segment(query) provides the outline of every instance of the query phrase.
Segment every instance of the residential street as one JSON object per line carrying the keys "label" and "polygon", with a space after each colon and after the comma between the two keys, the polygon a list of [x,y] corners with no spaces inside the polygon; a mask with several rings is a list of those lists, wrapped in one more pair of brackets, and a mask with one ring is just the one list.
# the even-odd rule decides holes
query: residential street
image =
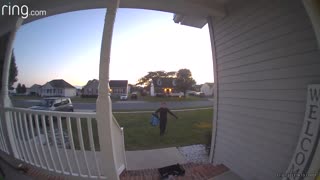
{"label": "residential street", "polygon": [[[135,101],[118,101],[113,103],[113,110],[154,110],[156,109],[160,106],[160,102],[155,102]],[[213,101],[211,100],[204,100],[200,101],[185,101],[179,102],[175,101],[171,102],[167,102],[168,107],[172,109],[192,108],[213,106]],[[21,107],[26,108],[39,104],[39,100],[13,100],[13,105],[16,107]],[[77,103],[73,103],[75,111],[76,110],[90,110],[94,111],[96,108],[96,104],[94,103],[79,103],[75,102]]]}

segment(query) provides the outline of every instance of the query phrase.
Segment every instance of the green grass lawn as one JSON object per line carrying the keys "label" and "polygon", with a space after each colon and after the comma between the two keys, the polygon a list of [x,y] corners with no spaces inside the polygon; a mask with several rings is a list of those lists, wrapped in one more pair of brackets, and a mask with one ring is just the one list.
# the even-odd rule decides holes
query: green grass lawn
{"label": "green grass lawn", "polygon": [[[159,136],[159,127],[154,127],[150,125],[149,120],[152,113],[138,113],[114,114],[121,127],[124,127],[125,143],[126,150],[141,150],[170,147],[176,147],[197,144],[208,144],[211,140],[213,109],[206,109],[204,110],[200,110],[180,112],[174,112],[180,118],[176,119],[170,116],[168,120],[166,132],[164,136]],[[86,119],[81,119],[82,130],[85,149],[90,150],[88,131]],[[75,119],[71,119],[71,123],[73,132],[73,137],[76,149],[80,149],[77,128]],[[98,133],[96,120],[92,120],[93,134],[95,145],[95,149],[99,151]],[[66,124],[63,122],[63,129],[66,129]]]}
{"label": "green grass lawn", "polygon": [[[156,102],[160,102],[164,101],[168,102],[177,101],[175,102],[192,101],[200,101],[207,100],[209,99],[205,97],[203,98],[194,96],[180,97],[159,97],[143,96],[139,96],[137,100],[139,101]],[[76,97],[72,97],[71,99],[73,103],[96,103],[97,98],[89,98],[91,97],[84,98],[77,96]],[[42,99],[42,97],[36,96],[9,96],[13,99],[11,100],[38,100]],[[119,100],[119,98],[111,98],[112,102],[120,101]],[[135,101],[130,99],[130,94],[128,100],[129,101]]]}
{"label": "green grass lawn", "polygon": [[24,96],[20,95],[22,96],[11,96],[9,97],[13,100],[39,100],[43,98],[39,96]]}
{"label": "green grass lawn", "polygon": [[175,147],[196,144],[206,144],[210,142],[211,138],[212,121],[213,113],[213,109],[205,109],[207,110],[202,110],[179,112],[174,113],[180,118],[176,119],[172,117],[169,117],[165,136],[159,136],[159,127],[152,127],[149,122],[151,114],[150,113],[128,114],[115,114],[115,116],[121,126],[124,127],[125,138],[125,142],[126,150],[139,150],[170,147]]}
{"label": "green grass lawn", "polygon": [[203,98],[194,96],[178,97],[160,97],[144,96],[139,96],[138,99],[139,100],[151,102],[156,102],[167,101],[165,102],[172,101],[182,102],[185,101],[199,101],[208,100],[207,98]]}

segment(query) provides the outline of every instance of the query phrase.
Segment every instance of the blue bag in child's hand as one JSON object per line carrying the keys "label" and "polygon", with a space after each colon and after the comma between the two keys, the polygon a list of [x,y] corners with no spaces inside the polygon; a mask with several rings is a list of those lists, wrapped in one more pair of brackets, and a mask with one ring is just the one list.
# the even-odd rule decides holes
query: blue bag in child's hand
{"label": "blue bag in child's hand", "polygon": [[150,120],[150,124],[153,126],[158,126],[160,122],[159,119],[155,113],[152,113],[151,119]]}

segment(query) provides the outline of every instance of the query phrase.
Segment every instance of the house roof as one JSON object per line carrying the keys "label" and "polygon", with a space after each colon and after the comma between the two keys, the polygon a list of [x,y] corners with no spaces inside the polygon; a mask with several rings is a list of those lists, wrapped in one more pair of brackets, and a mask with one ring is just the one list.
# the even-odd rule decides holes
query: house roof
{"label": "house roof", "polygon": [[92,83],[97,82],[99,83],[99,80],[95,79],[91,80],[89,80],[85,86],[82,88],[86,88],[86,87],[91,85]]}
{"label": "house roof", "polygon": [[205,84],[209,85],[209,86],[211,89],[214,85],[214,83],[205,83]]}
{"label": "house roof", "polygon": [[127,87],[128,83],[128,80],[110,80],[109,82],[109,86],[112,87]]}
{"label": "house roof", "polygon": [[[179,13],[183,15],[189,15],[175,20],[176,22],[180,22],[180,20],[182,24],[199,24],[192,21],[195,17],[203,17],[202,19],[206,19],[206,17],[211,16],[218,16],[222,17],[225,15],[224,4],[226,0],[196,0],[198,4],[194,4],[195,0],[187,0],[183,1],[179,0],[173,0],[167,3],[167,1],[151,0],[122,0],[120,4],[120,8],[138,8],[170,12],[171,13]],[[25,4],[30,9],[46,9],[46,16],[30,16],[23,21],[23,24],[29,23],[33,21],[54,15],[69,12],[88,9],[97,8],[106,8],[113,7],[113,1],[108,1],[94,0],[90,1],[86,0],[79,0],[75,1],[65,0],[28,0],[30,1],[22,0],[10,0],[12,5],[18,4],[17,5]],[[0,35],[11,31],[16,25],[15,16],[8,16],[0,16]],[[192,16],[193,18],[188,17]],[[195,19],[198,21],[198,18]]]}
{"label": "house roof", "polygon": [[172,88],[176,86],[175,83],[176,78],[154,78],[152,79],[154,87],[163,87]]}
{"label": "house roof", "polygon": [[214,83],[207,83],[209,82],[205,83],[202,85],[201,84],[201,88],[203,85],[208,85],[210,87],[208,88],[213,88],[214,87]]}
{"label": "house roof", "polygon": [[35,84],[31,86],[30,89],[33,88],[41,88],[41,85],[37,84]]}
{"label": "house roof", "polygon": [[48,83],[54,88],[76,88],[70,84],[62,79],[55,79],[57,80],[53,80]]}

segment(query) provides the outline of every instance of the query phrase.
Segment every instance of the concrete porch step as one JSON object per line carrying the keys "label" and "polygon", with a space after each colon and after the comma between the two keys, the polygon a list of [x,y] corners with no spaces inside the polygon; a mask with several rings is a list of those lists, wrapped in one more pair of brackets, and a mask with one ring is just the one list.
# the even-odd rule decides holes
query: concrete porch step
{"label": "concrete porch step", "polygon": [[[211,164],[186,163],[188,164],[186,164],[181,165],[184,167],[185,171],[185,175],[183,176],[174,176],[176,177],[171,176],[167,179],[174,180],[207,180],[214,177],[222,174],[228,171],[228,168],[222,164],[215,166]],[[158,170],[159,169],[152,169],[136,170],[132,170],[124,171],[120,176],[120,180],[137,180],[135,179],[144,180],[159,180],[161,179]]]}

